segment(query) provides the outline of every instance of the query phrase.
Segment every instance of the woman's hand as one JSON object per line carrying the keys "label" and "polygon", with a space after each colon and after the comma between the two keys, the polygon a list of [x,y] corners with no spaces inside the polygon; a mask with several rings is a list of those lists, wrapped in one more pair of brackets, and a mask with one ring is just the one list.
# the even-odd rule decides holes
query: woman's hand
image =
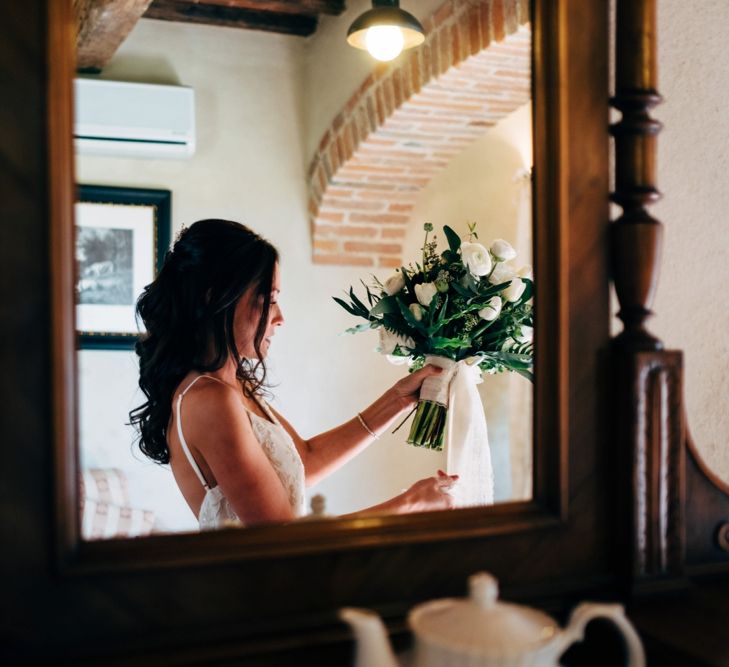
{"label": "woman's hand", "polygon": [[398,403],[402,409],[408,409],[413,407],[417,403],[420,388],[424,380],[428,377],[441,374],[444,370],[431,364],[429,364],[418,370],[399,380],[390,390]]}
{"label": "woman's hand", "polygon": [[449,492],[458,479],[459,475],[449,475],[439,469],[436,476],[420,480],[414,484],[401,495],[402,505],[399,510],[404,513],[449,509],[454,507],[454,501]]}
{"label": "woman's hand", "polygon": [[420,480],[397,496],[381,504],[343,516],[348,518],[380,514],[399,514],[450,509],[454,507],[454,500],[449,492],[458,479],[459,475],[449,475],[439,469],[436,476]]}

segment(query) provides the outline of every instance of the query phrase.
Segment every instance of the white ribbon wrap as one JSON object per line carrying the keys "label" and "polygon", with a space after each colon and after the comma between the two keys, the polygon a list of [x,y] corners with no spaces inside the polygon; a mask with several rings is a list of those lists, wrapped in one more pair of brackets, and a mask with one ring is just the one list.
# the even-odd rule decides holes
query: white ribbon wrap
{"label": "white ribbon wrap", "polygon": [[[493,503],[493,474],[485,413],[477,387],[482,381],[481,372],[476,362],[469,364],[470,359],[457,362],[438,356],[427,356],[425,362],[444,368],[445,372],[440,376],[426,379],[450,381],[447,397],[448,408],[445,441],[448,474],[459,474],[459,479],[450,492],[454,498],[456,507],[480,506]],[[426,398],[421,392],[421,399],[432,400]]]}

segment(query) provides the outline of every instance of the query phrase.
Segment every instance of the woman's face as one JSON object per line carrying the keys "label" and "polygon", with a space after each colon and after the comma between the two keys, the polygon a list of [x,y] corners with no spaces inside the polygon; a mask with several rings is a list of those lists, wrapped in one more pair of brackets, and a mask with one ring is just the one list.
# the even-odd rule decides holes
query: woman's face
{"label": "woman's face", "polygon": [[[236,339],[236,344],[241,355],[247,358],[256,358],[257,356],[254,345],[255,336],[263,308],[263,297],[258,295],[255,288],[251,288],[245,293],[236,306],[234,317],[234,328]],[[267,325],[260,348],[263,359],[267,356],[271,341],[277,327],[283,324],[284,320],[281,309],[278,303],[278,298],[280,291],[280,276],[278,263],[275,264]]]}

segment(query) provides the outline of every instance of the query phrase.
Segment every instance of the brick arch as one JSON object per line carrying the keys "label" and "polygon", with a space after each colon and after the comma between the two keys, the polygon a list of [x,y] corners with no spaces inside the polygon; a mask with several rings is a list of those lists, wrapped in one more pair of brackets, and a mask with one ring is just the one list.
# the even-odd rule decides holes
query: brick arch
{"label": "brick arch", "polygon": [[423,24],[427,35],[425,44],[401,57],[397,64],[379,66],[347,102],[323,136],[309,170],[309,205],[314,263],[396,268],[402,264],[402,244],[417,195],[448,162],[490,127],[531,99],[531,36],[529,26],[528,0],[447,0]]}

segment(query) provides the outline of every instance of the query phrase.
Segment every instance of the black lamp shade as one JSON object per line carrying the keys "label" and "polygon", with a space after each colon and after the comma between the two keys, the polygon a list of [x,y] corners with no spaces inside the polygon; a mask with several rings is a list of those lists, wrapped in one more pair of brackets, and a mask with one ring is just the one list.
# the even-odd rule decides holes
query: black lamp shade
{"label": "black lamp shade", "polygon": [[362,49],[366,49],[365,38],[368,29],[375,26],[394,26],[400,29],[404,38],[404,49],[412,48],[421,44],[425,41],[424,29],[416,17],[398,7],[396,2],[393,6],[378,6],[376,1],[375,6],[358,17],[349,28],[347,35],[347,41],[351,46]]}

